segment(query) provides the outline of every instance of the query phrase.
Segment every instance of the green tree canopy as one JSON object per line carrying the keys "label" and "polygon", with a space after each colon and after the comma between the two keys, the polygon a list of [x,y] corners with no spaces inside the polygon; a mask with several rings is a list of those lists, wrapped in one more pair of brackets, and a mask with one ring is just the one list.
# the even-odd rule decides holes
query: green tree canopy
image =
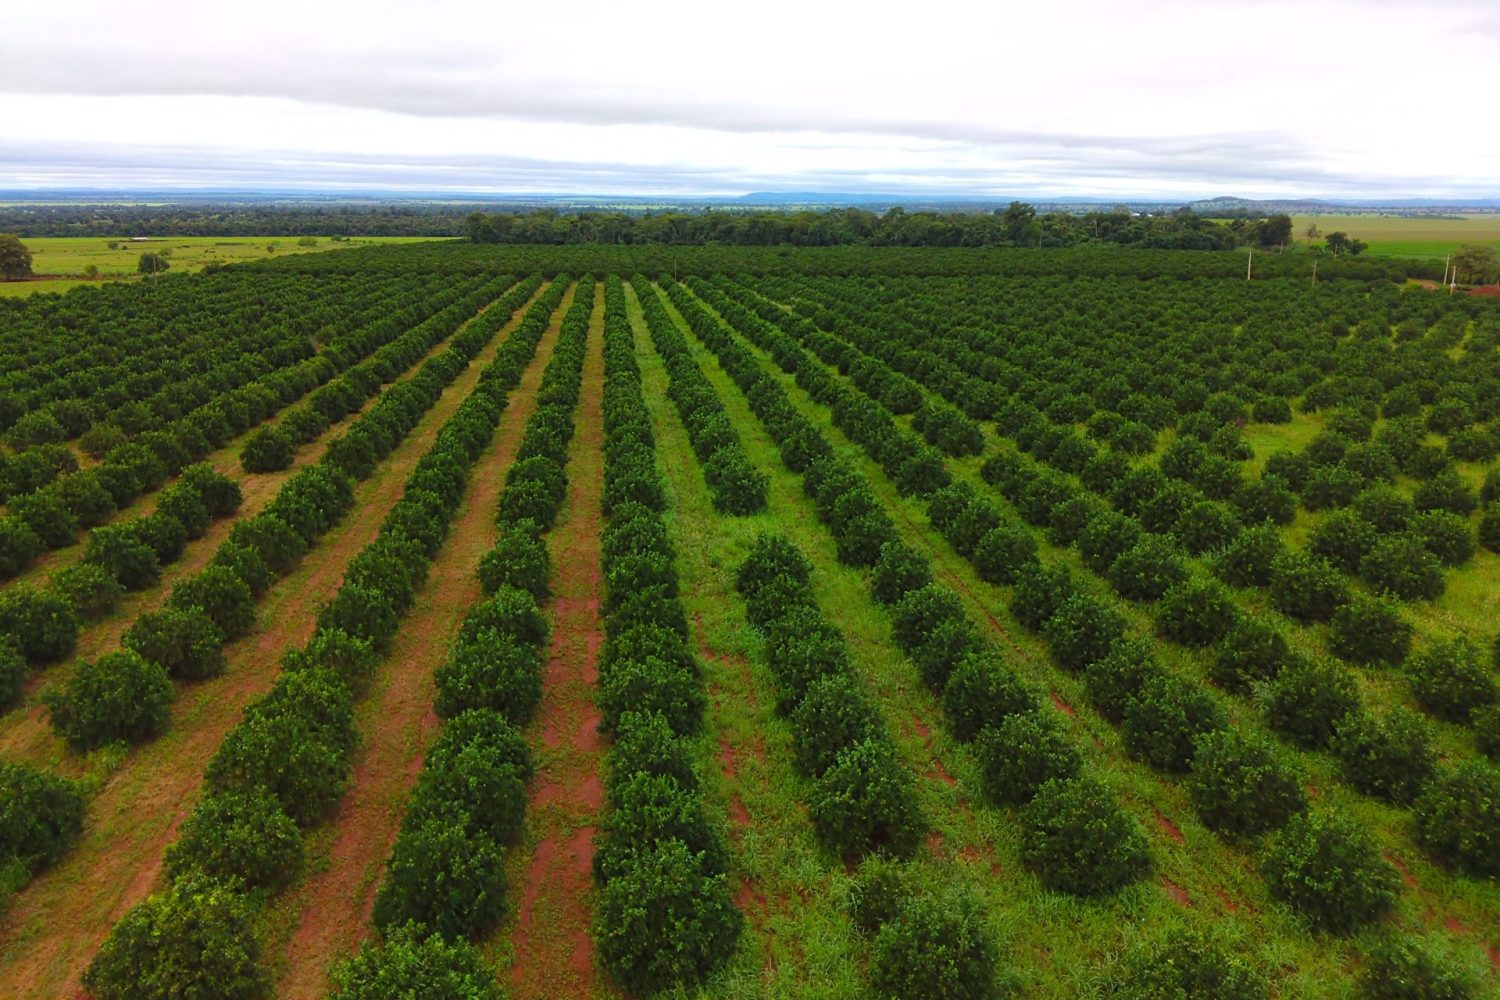
{"label": "green tree canopy", "polygon": [[167,259],[161,253],[148,251],[141,254],[138,263],[138,272],[145,275],[159,274],[169,269],[170,265]]}
{"label": "green tree canopy", "polygon": [[23,243],[14,235],[0,234],[0,278],[9,281],[24,279],[32,275],[32,255]]}

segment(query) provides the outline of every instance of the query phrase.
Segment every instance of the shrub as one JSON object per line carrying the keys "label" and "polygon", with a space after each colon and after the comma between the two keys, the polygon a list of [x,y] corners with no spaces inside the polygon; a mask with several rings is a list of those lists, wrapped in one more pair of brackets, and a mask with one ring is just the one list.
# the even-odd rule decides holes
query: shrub
{"label": "shrub", "polygon": [[133,652],[125,651],[106,655],[93,661],[83,661],[60,690],[50,690],[43,695],[54,727],[75,750],[86,751],[120,740],[133,743],[149,739],[165,729],[175,691],[166,670]]}
{"label": "shrub", "polygon": [[1339,722],[1330,750],[1340,761],[1344,775],[1355,788],[1364,793],[1397,804],[1408,804],[1415,798],[1434,772],[1436,760],[1429,729],[1415,714],[1397,707],[1380,718],[1360,711],[1352,713]]}
{"label": "shrub", "polygon": [[378,666],[379,658],[368,641],[354,637],[339,629],[318,629],[302,650],[290,650],[283,657],[284,669],[289,672],[326,669],[338,676],[351,691],[362,690]]}
{"label": "shrub", "polygon": [[169,601],[170,606],[184,609],[195,608],[201,610],[223,634],[227,641],[245,635],[255,623],[255,601],[248,585],[228,567],[210,566],[174,586]]}
{"label": "shrub", "polygon": [[383,883],[377,892],[372,921],[378,929],[392,928],[414,920],[449,938],[471,937],[492,928],[502,912],[506,888],[502,853],[490,836],[472,831],[467,823],[456,823],[446,817],[432,817],[418,825],[405,825],[394,846]]}
{"label": "shrub", "polygon": [[1267,722],[1272,728],[1303,748],[1318,748],[1327,746],[1339,721],[1361,707],[1354,678],[1348,670],[1334,663],[1298,660],[1287,666],[1268,689],[1265,707]]}
{"label": "shrub", "polygon": [[1408,661],[1407,672],[1415,694],[1422,706],[1437,717],[1459,723],[1467,721],[1474,710],[1497,702],[1497,684],[1482,664],[1480,651],[1474,643],[1466,638],[1458,638],[1436,644],[1415,655]]}
{"label": "shrub", "polygon": [[684,844],[701,862],[706,872],[717,873],[728,869],[728,857],[726,847],[704,814],[702,798],[695,789],[683,786],[669,776],[652,774],[619,776],[611,795],[611,811],[605,816],[593,863],[594,874],[605,883],[628,870],[634,853],[643,845],[675,840]]}
{"label": "shrub", "polygon": [[1108,579],[1119,594],[1129,600],[1142,601],[1157,600],[1173,587],[1187,580],[1187,570],[1176,546],[1164,537],[1149,535],[1120,555],[1108,569]]}
{"label": "shrub", "polygon": [[290,433],[279,427],[262,427],[247,439],[240,452],[241,467],[248,473],[262,473],[283,470],[290,467],[293,459],[296,443]]}
{"label": "shrub", "polygon": [[1427,786],[1413,806],[1418,840],[1437,857],[1458,865],[1479,876],[1493,878],[1500,876],[1500,770],[1488,762],[1472,760],[1441,774]]}
{"label": "shrub", "polygon": [[871,991],[874,997],[892,1000],[921,1000],[960,997],[982,1000],[999,996],[996,979],[998,956],[992,933],[985,925],[974,902],[967,896],[940,898],[921,896],[910,901],[878,931],[873,944],[870,977]]}
{"label": "shrub", "polygon": [[922,554],[900,542],[892,541],[883,545],[871,575],[871,591],[877,601],[888,606],[896,604],[909,592],[923,588],[932,583],[930,564]]}
{"label": "shrub", "polygon": [[58,661],[70,655],[76,646],[80,625],[76,609],[64,595],[49,589],[40,590],[17,584],[0,593],[0,635],[9,634],[14,637],[24,657],[33,665]]}
{"label": "shrub", "polygon": [[1359,475],[1341,465],[1314,466],[1302,488],[1303,503],[1311,512],[1348,506],[1358,494],[1363,482]]}
{"label": "shrub", "polygon": [[[525,784],[532,774],[531,761],[518,731],[499,716],[487,710],[475,710],[464,715],[466,733],[445,733],[427,756],[411,798],[403,825],[416,829],[432,819],[467,828],[473,835],[495,841],[511,840],[519,832],[524,815],[526,799]],[[486,719],[492,731],[473,732],[476,719]]]}
{"label": "shrub", "polygon": [[1114,643],[1106,656],[1089,665],[1084,672],[1084,683],[1091,702],[1097,710],[1109,720],[1118,722],[1123,718],[1128,702],[1147,680],[1161,673],[1149,641],[1138,638],[1126,638]]}
{"label": "shrub", "polygon": [[487,708],[498,712],[517,725],[524,725],[531,717],[540,699],[542,684],[542,662],[538,647],[526,644],[497,631],[486,630],[468,642],[458,644],[434,674],[438,692],[434,708],[440,717],[450,718],[469,708]]}
{"label": "shrub", "polygon": [[157,509],[158,513],[175,521],[182,526],[186,539],[198,539],[203,537],[212,521],[209,511],[196,491],[184,484],[179,484],[165,489],[159,494]]}
{"label": "shrub", "polygon": [[1217,557],[1213,564],[1214,573],[1227,583],[1236,586],[1267,586],[1272,580],[1272,564],[1286,549],[1279,531],[1271,524],[1243,530]]}
{"label": "shrub", "polygon": [[289,883],[303,865],[303,843],[300,831],[273,796],[258,786],[243,792],[211,793],[203,797],[184,823],[177,842],[168,848],[165,864],[170,877],[175,880],[195,874],[230,883],[237,879],[246,889],[279,888]]}
{"label": "shrub", "polygon": [[1079,753],[1064,734],[1054,714],[1042,710],[1011,715],[981,730],[975,740],[975,756],[980,769],[981,784],[987,797],[994,803],[1002,805],[1023,805],[1031,800],[1045,783],[1055,778],[1070,778],[1078,773],[1082,762]]}
{"label": "shrub", "polygon": [[217,626],[198,608],[168,608],[142,614],[122,639],[123,645],[150,662],[159,665],[172,677],[183,680],[199,680],[221,675],[226,667],[223,651],[224,636]]}
{"label": "shrub", "polygon": [[678,659],[665,660],[653,655],[637,658],[623,658],[600,670],[598,700],[605,728],[613,732],[623,712],[630,710],[659,712],[679,735],[692,735],[701,729],[703,712],[706,702],[701,675],[695,662]]}
{"label": "shrub", "polygon": [[1095,514],[1078,534],[1077,547],[1085,565],[1096,573],[1105,573],[1117,558],[1140,541],[1142,533],[1139,523],[1133,518],[1114,511],[1104,510]]}
{"label": "shrub", "polygon": [[1270,596],[1273,606],[1284,613],[1304,623],[1329,620],[1338,606],[1347,603],[1347,590],[1336,569],[1323,560],[1311,558],[1302,553],[1289,551],[1276,557],[1271,564]]}
{"label": "shrub", "polygon": [[1178,772],[1187,770],[1191,762],[1195,740],[1199,735],[1225,728],[1225,712],[1215,697],[1191,682],[1166,673],[1158,673],[1145,679],[1136,693],[1127,700],[1123,716],[1122,734],[1127,752],[1159,769]]}
{"label": "shrub", "polygon": [[55,572],[51,580],[53,588],[70,602],[83,620],[95,621],[114,611],[124,594],[124,589],[115,578],[100,566],[87,563],[78,563]]}
{"label": "shrub", "polygon": [[356,956],[336,965],[331,975],[337,989],[332,995],[340,1000],[386,1000],[393,997],[421,997],[425,1000],[502,1000],[504,995],[480,952],[464,939],[451,940],[414,922],[386,929],[382,943],[367,942]]}
{"label": "shrub", "polygon": [[97,1000],[256,1000],[272,996],[271,980],[259,961],[259,944],[255,933],[253,915],[246,899],[221,884],[206,879],[185,878],[133,908],[114,926],[82,979]]}
{"label": "shrub", "polygon": [[1244,616],[1237,621],[1218,649],[1209,674],[1213,682],[1232,692],[1246,694],[1255,684],[1274,680],[1292,659],[1292,654],[1284,635],[1267,619],[1257,616]]}
{"label": "shrub", "polygon": [[478,574],[485,596],[493,595],[503,587],[510,587],[530,593],[539,603],[549,597],[550,558],[546,544],[537,533],[512,525],[501,537],[497,544],[480,559]]}
{"label": "shrub", "polygon": [[1377,943],[1370,951],[1358,982],[1360,996],[1365,1000],[1466,1000],[1474,995],[1475,988],[1473,980],[1467,972],[1441,956],[1420,940],[1387,938]]}
{"label": "shrub", "polygon": [[[249,712],[240,724],[228,733],[206,772],[206,784],[211,790],[244,791],[261,785],[277,797],[284,810],[303,827],[326,815],[342,795],[346,779],[344,730],[353,731],[347,719],[342,726],[325,726],[301,713],[267,711],[263,707]],[[289,675],[288,679],[309,676],[316,672],[307,671]],[[326,678],[338,683],[336,675],[326,674]]]}
{"label": "shrub", "polygon": [[204,461],[183,469],[179,482],[195,492],[212,517],[221,517],[237,511],[244,500],[240,486]]}
{"label": "shrub", "polygon": [[972,653],[962,659],[950,675],[943,693],[944,714],[950,731],[956,739],[966,742],[972,739],[987,725],[995,725],[1011,715],[1035,710],[1038,705],[1037,697],[1001,659],[997,652],[987,649]]}
{"label": "shrub", "polygon": [[1126,1000],[1264,1000],[1269,994],[1265,979],[1212,936],[1201,931],[1176,930],[1170,933],[1166,939],[1152,946],[1138,947],[1128,954],[1117,969],[1111,970],[1110,977],[1117,987],[1113,995]]}
{"label": "shrub", "polygon": [[188,540],[187,530],[179,520],[163,512],[159,512],[144,516],[133,523],[135,533],[154,553],[162,565],[168,565],[180,558]]}
{"label": "shrub", "polygon": [[1370,552],[1381,532],[1368,521],[1351,511],[1335,511],[1316,524],[1309,535],[1308,550],[1314,555],[1320,557],[1347,573],[1356,572],[1365,556]]}
{"label": "shrub", "polygon": [[1268,741],[1226,727],[1197,736],[1187,787],[1199,817],[1209,828],[1231,839],[1249,840],[1281,826],[1292,816],[1306,809],[1306,799],[1301,782]]}
{"label": "shrub", "polygon": [[24,522],[13,516],[0,517],[0,577],[11,577],[19,574],[48,548],[41,538]]}
{"label": "shrub", "polygon": [[256,552],[273,573],[279,576],[287,574],[308,550],[308,544],[290,525],[274,514],[263,512],[252,519],[236,524],[230,534],[230,540],[239,543]]}
{"label": "shrub", "polygon": [[262,597],[273,581],[273,575],[270,568],[256,551],[232,540],[226,540],[215,553],[210,565],[228,568],[245,583],[254,598]]}
{"label": "shrub", "polygon": [[1296,516],[1297,500],[1285,479],[1268,472],[1258,479],[1246,482],[1236,488],[1230,499],[1230,504],[1245,524],[1264,526],[1267,521],[1274,525],[1290,524]]}
{"label": "shrub", "polygon": [[1474,556],[1477,547],[1475,535],[1471,530],[1466,519],[1447,511],[1430,511],[1418,515],[1413,519],[1411,530],[1425,548],[1445,566],[1458,566],[1467,562]]}
{"label": "shrub", "polygon": [[834,855],[847,859],[882,850],[897,856],[909,855],[916,847],[925,828],[911,773],[900,761],[888,741],[867,739],[843,749],[810,789],[806,798],[813,826],[821,843]]}
{"label": "shrub", "polygon": [[50,488],[11,500],[9,507],[11,514],[37,535],[47,549],[56,549],[72,544],[79,529],[79,522],[65,505],[55,489]]}
{"label": "shrub", "polygon": [[883,926],[895,918],[907,901],[910,894],[904,882],[901,869],[897,864],[875,855],[864,860],[850,884],[846,907],[856,928],[864,934],[874,934]]}
{"label": "shrub", "polygon": [[1344,660],[1364,666],[1399,666],[1405,659],[1412,642],[1414,628],[1391,602],[1385,599],[1356,596],[1348,603],[1337,609],[1332,617],[1329,647],[1333,653]]}
{"label": "shrub", "polygon": [[666,719],[658,713],[626,711],[620,718],[617,737],[608,754],[609,765],[606,778],[612,798],[617,795],[616,785],[629,780],[637,774],[657,775],[669,778],[685,789],[697,788],[697,776],[687,744],[677,736]]}
{"label": "shrub", "polygon": [[1470,720],[1475,733],[1476,748],[1492,761],[1500,762],[1500,704],[1491,704],[1473,711]]}
{"label": "shrub", "polygon": [[28,666],[17,642],[13,636],[0,633],[0,711],[8,710],[20,700],[24,692],[25,679],[28,673]]}
{"label": "shrub", "polygon": [[1386,591],[1404,600],[1428,599],[1433,601],[1443,593],[1445,586],[1441,562],[1425,548],[1420,539],[1413,535],[1393,535],[1378,540],[1359,564],[1360,576],[1377,589]]}
{"label": "shrub", "polygon": [[980,577],[988,582],[999,584],[1010,584],[1015,582],[1022,569],[1038,563],[1036,539],[1030,531],[1018,525],[1003,525],[991,529],[980,538],[973,551],[972,562]]}
{"label": "shrub", "polygon": [[1211,645],[1223,639],[1231,630],[1237,617],[1237,608],[1232,598],[1221,585],[1208,581],[1192,581],[1174,587],[1164,595],[1156,615],[1156,628],[1160,635],[1191,647],[1201,647]]}
{"label": "shrub", "polygon": [[1394,905],[1400,878],[1395,870],[1381,855],[1379,846],[1360,824],[1341,815],[1324,811],[1302,813],[1292,817],[1274,836],[1259,865],[1272,895],[1297,911],[1316,928],[1334,933],[1349,933],[1387,913]]}
{"label": "shrub", "polygon": [[958,596],[945,587],[934,584],[909,593],[897,603],[891,611],[893,639],[900,648],[909,653],[926,645],[940,625],[966,618]]}
{"label": "shrub", "polygon": [[731,903],[723,874],[704,872],[701,860],[679,841],[669,840],[636,851],[625,871],[602,886],[595,912],[594,940],[606,971],[627,989],[638,994],[651,994],[680,986],[693,986],[702,982],[733,955],[743,919]]}
{"label": "shrub", "polygon": [[748,600],[773,581],[783,577],[805,585],[810,581],[811,564],[796,546],[782,535],[760,534],[752,544],[750,553],[736,572],[736,587]]}
{"label": "shrub", "polygon": [[126,590],[139,590],[153,585],[160,576],[160,562],[156,554],[137,533],[131,524],[103,525],[90,532],[83,560],[101,567],[117,580]]}
{"label": "shrub", "polygon": [[812,682],[791,715],[794,738],[794,763],[805,775],[818,776],[833,764],[840,751],[862,740],[885,737],[882,717],[861,686],[844,673],[827,674]]}
{"label": "shrub", "polygon": [[1223,504],[1210,501],[1201,501],[1188,507],[1171,528],[1171,534],[1188,552],[1197,555],[1224,547],[1235,538],[1240,530],[1238,521]]}
{"label": "shrub", "polygon": [[1075,594],[1064,600],[1042,628],[1042,633],[1051,648],[1054,659],[1062,666],[1071,670],[1079,670],[1104,657],[1114,643],[1125,634],[1125,620],[1115,609],[1083,594]]}
{"label": "shrub", "polygon": [[1025,570],[1018,579],[1011,599],[1010,608],[1017,620],[1025,627],[1038,632],[1075,590],[1069,569],[1061,563],[1050,566],[1040,566]]}
{"label": "shrub", "polygon": [[1353,517],[1370,526],[1375,534],[1392,534],[1405,530],[1416,515],[1416,509],[1411,499],[1392,486],[1380,484],[1361,493],[1352,504],[1352,509],[1346,516]]}
{"label": "shrub", "polygon": [[1449,468],[1418,484],[1412,500],[1419,511],[1445,510],[1465,518],[1478,507],[1478,499],[1474,492],[1455,469]]}
{"label": "shrub", "polygon": [[83,788],[76,783],[24,764],[0,761],[0,865],[13,858],[29,871],[51,865],[59,859],[82,830],[86,801]]}
{"label": "shrub", "polygon": [[1078,776],[1045,783],[1021,815],[1020,857],[1047,888],[1079,896],[1104,896],[1147,876],[1153,866],[1144,834],[1135,820],[1125,813],[1109,790],[1092,778]]}

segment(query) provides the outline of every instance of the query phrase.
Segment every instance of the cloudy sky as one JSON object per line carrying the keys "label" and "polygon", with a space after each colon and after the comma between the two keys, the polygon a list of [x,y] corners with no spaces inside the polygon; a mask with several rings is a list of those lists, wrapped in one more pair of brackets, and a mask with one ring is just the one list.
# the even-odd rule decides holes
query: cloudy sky
{"label": "cloudy sky", "polygon": [[493,0],[267,0],[222,5],[195,0],[12,2],[0,20],[0,188],[282,187],[524,192],[731,194],[757,190],[1190,197],[1215,195],[1500,197],[1500,4],[1493,0],[1080,0],[825,4],[811,1],[510,3]]}

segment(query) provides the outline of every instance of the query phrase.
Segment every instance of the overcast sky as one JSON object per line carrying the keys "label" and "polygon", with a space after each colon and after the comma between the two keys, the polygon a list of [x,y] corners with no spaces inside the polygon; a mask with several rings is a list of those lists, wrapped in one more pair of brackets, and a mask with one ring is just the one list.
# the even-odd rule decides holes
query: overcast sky
{"label": "overcast sky", "polygon": [[760,190],[1124,196],[1500,196],[1500,0],[1079,0],[822,4],[809,0],[508,3],[491,0],[258,0],[235,3],[5,0],[0,30],[0,187],[304,187],[526,192],[729,194]]}

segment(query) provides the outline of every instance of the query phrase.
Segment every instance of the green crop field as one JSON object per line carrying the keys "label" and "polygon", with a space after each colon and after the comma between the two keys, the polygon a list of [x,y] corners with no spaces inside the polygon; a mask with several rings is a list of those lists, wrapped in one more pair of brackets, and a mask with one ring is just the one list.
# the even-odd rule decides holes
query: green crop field
{"label": "green crop field", "polygon": [[176,241],[185,265],[237,251],[254,263],[0,303],[0,988],[6,998],[370,997],[557,998],[1261,998],[1500,997],[1500,301],[1417,288],[1391,259],[1325,260],[1313,285],[1296,255],[1268,256],[1247,281],[1242,253],[1212,251],[493,245],[448,241],[275,256],[251,241]]}
{"label": "green crop field", "polygon": [[324,236],[311,245],[300,245],[298,237],[170,237],[137,238],[55,237],[26,238],[23,242],[33,255],[32,270],[40,279],[22,282],[0,282],[0,295],[28,295],[43,292],[60,292],[87,282],[86,271],[92,265],[101,279],[127,278],[138,281],[138,263],[141,253],[170,251],[168,259],[171,270],[194,271],[213,263],[233,263],[362,246],[419,242],[418,237],[358,237],[336,242]]}
{"label": "green crop field", "polygon": [[1487,244],[1500,250],[1500,213],[1466,213],[1455,217],[1395,216],[1368,214],[1327,214],[1294,216],[1294,238],[1303,240],[1309,226],[1314,225],[1323,233],[1342,231],[1369,244],[1368,253],[1387,256],[1419,258],[1442,258],[1466,244]]}

